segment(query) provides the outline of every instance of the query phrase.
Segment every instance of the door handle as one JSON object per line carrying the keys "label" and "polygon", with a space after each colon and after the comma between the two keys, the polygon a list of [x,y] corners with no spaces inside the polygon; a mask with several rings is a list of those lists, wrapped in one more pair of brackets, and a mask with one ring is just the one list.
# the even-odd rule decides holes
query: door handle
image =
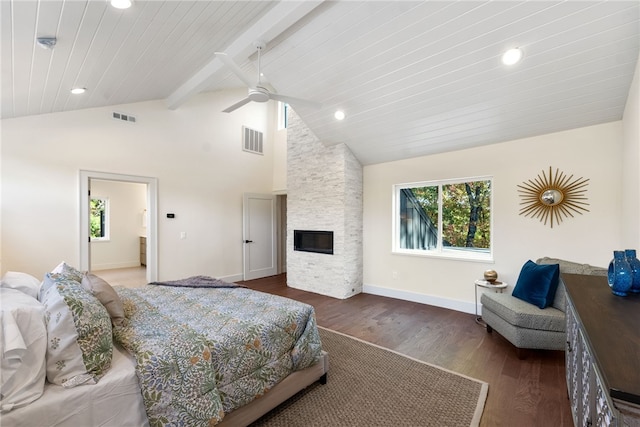
{"label": "door handle", "polygon": [[251,240],[244,240],[244,243],[253,243],[253,241]]}

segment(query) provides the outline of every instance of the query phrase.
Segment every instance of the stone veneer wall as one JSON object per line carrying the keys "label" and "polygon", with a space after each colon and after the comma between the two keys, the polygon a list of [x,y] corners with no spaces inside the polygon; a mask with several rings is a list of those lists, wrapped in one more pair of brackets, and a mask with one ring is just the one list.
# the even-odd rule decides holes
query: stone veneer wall
{"label": "stone veneer wall", "polygon": [[[345,144],[326,147],[292,110],[290,112],[287,129],[287,286],[343,299],[362,292],[363,274],[363,251],[362,247],[363,231],[362,199],[363,189],[362,166]],[[293,251],[293,233],[294,229],[334,231],[334,255]]]}

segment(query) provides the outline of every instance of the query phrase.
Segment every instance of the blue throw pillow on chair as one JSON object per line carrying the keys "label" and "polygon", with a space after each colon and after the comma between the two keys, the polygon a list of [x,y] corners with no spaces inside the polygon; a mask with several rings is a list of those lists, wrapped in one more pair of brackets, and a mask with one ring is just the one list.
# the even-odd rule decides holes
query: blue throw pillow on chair
{"label": "blue throw pillow on chair", "polygon": [[524,264],[519,275],[516,285],[512,294],[513,296],[537,306],[542,309],[552,304],[557,290],[559,278],[559,264],[553,264],[539,265],[530,260]]}

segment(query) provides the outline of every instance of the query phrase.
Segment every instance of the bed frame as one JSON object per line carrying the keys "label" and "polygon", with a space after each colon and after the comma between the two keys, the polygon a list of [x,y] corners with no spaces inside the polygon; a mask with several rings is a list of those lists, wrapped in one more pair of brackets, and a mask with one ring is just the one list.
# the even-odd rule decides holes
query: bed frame
{"label": "bed frame", "polygon": [[225,415],[222,421],[217,425],[222,427],[237,426],[247,426],[261,417],[300,391],[319,380],[320,384],[326,384],[329,365],[329,357],[327,352],[323,351],[321,358],[317,363],[303,370],[294,372],[288,376],[261,397],[244,406],[233,411]]}

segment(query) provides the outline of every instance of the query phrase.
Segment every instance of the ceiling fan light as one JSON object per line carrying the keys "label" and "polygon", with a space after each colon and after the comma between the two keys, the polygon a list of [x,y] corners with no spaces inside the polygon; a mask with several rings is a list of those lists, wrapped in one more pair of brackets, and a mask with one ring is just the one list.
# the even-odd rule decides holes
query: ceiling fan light
{"label": "ceiling fan light", "polygon": [[335,119],[338,120],[344,120],[344,119],[346,116],[344,112],[340,110],[337,110],[334,114]]}
{"label": "ceiling fan light", "polygon": [[82,94],[86,92],[86,88],[78,87],[76,88],[72,88],[71,91],[72,94]]}
{"label": "ceiling fan light", "polygon": [[127,9],[131,7],[133,2],[132,0],[111,0],[110,3],[112,7],[119,9]]}
{"label": "ceiling fan light", "polygon": [[508,50],[503,54],[502,59],[503,64],[508,65],[513,65],[517,63],[522,59],[523,53],[521,49],[519,48],[513,48]]}

